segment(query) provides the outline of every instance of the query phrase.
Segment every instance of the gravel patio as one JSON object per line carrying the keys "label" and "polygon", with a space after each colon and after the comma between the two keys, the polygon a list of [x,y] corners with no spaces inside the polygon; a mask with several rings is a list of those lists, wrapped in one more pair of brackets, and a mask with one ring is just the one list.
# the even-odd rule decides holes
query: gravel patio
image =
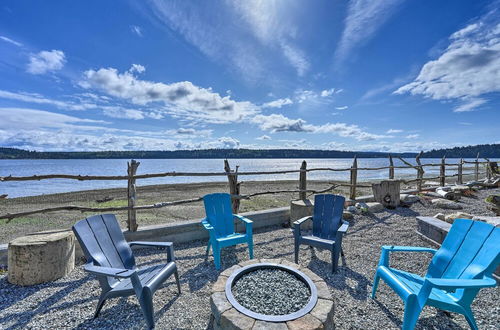
{"label": "gravel patio", "polygon": [[[340,263],[339,270],[331,275],[330,255],[327,251],[312,250],[304,246],[300,253],[300,264],[307,267],[324,279],[330,288],[335,302],[335,312],[334,321],[337,329],[400,329],[404,305],[398,296],[384,284],[380,285],[376,300],[369,299],[374,272],[379,258],[381,245],[399,245],[432,246],[415,234],[416,224],[415,217],[419,215],[431,216],[442,211],[425,204],[416,203],[410,208],[400,208],[371,215],[356,215],[343,242],[346,263]],[[91,275],[86,274],[80,265],[67,277],[54,282],[28,287],[20,287],[9,284],[5,274],[0,276],[0,329],[57,329],[68,328],[91,329],[139,329],[147,328],[135,297],[110,299],[97,319],[92,318],[100,290],[98,283]],[[209,299],[211,286],[220,274],[215,270],[212,257],[205,258],[206,241],[198,241],[174,246],[183,290],[179,297],[172,277],[154,296],[156,329],[211,329]],[[293,237],[290,229],[277,226],[254,232],[255,258],[283,258],[293,262]],[[500,292],[498,288],[481,290],[472,306],[480,329],[498,329],[500,325]],[[458,314],[449,314],[430,307],[425,307],[417,324],[417,329],[469,329],[465,318]],[[399,268],[422,274],[426,271],[430,257],[426,254],[396,253],[390,262]],[[490,215],[483,205],[484,194],[498,193],[500,189],[480,191],[478,198],[463,198],[461,202],[465,212],[477,215]],[[248,257],[247,249],[243,246],[223,249],[223,270]],[[160,250],[142,250],[136,252],[138,264],[152,264],[162,262],[166,255]]]}

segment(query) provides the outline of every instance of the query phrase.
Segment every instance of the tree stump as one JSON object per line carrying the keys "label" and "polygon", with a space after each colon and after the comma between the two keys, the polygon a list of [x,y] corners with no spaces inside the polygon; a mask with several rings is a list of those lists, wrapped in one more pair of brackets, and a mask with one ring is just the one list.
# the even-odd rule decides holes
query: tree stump
{"label": "tree stump", "polygon": [[[314,209],[314,202],[308,199],[303,200],[292,200],[290,208],[290,227],[293,228],[294,226],[293,222],[307,216],[312,216]],[[312,229],[312,221],[308,221],[308,223],[304,223],[301,227],[301,229]]]}
{"label": "tree stump", "polygon": [[400,180],[384,180],[377,184],[372,184],[372,189],[375,201],[381,203],[384,207],[389,208],[396,208],[400,203]]}
{"label": "tree stump", "polygon": [[72,232],[66,230],[64,231],[49,231],[37,233],[22,237],[17,238],[10,242],[8,246],[8,281],[13,284],[25,286],[37,284],[56,280],[70,273],[74,267],[75,261],[75,238]]}

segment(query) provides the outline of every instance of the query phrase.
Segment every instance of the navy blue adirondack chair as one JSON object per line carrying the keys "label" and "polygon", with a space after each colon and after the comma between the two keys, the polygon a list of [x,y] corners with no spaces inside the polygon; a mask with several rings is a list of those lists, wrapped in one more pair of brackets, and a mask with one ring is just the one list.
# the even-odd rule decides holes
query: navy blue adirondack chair
{"label": "navy blue adirondack chair", "polygon": [[[173,244],[169,242],[127,242],[120,228],[116,218],[113,214],[104,214],[90,217],[76,223],[72,228],[84,252],[87,262],[84,267],[85,270],[96,275],[100,283],[102,291],[93,318],[97,317],[106,299],[125,296],[136,295],[149,328],[154,328],[153,307],[152,296],[165,280],[174,273],[179,295],[181,291],[177,269],[175,262]],[[167,263],[144,268],[137,269],[131,247],[135,245],[166,248],[167,256]]]}
{"label": "navy blue adirondack chair", "polygon": [[[220,257],[222,248],[243,243],[248,243],[249,255],[250,259],[253,259],[253,246],[252,221],[240,215],[232,214],[231,198],[229,194],[225,193],[214,193],[203,196],[206,216],[202,221],[202,224],[209,233],[209,240],[206,251],[207,256],[212,246],[215,265],[216,269],[220,269],[221,265]],[[245,234],[235,232],[234,218],[242,221],[245,225]]]}
{"label": "navy blue adirondack chair", "polygon": [[[472,329],[478,329],[470,305],[481,288],[496,286],[496,281],[492,278],[492,274],[500,262],[500,229],[486,223],[456,218],[439,251],[431,248],[396,246],[383,246],[378,268],[375,275],[372,294],[373,299],[381,278],[404,300],[405,308],[402,329],[407,330],[414,328],[424,306],[428,305],[453,312],[463,314]],[[434,254],[425,277],[393,268],[389,266],[389,253],[398,251],[411,252],[428,252]]]}
{"label": "navy blue adirondack chair", "polygon": [[[348,229],[349,223],[342,219],[345,197],[331,194],[321,194],[315,196],[314,210],[313,215],[302,218],[294,222],[295,254],[295,262],[298,263],[299,249],[301,244],[331,250],[332,272],[335,272],[338,266],[339,255],[342,251],[342,238]],[[301,229],[301,225],[306,221],[313,219],[312,230],[312,235],[303,235]]]}

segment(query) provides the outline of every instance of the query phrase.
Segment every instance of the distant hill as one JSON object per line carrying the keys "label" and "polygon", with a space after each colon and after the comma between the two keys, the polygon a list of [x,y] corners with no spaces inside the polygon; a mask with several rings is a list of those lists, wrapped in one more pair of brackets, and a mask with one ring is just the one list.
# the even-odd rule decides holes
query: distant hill
{"label": "distant hill", "polygon": [[[240,149],[214,149],[192,150],[160,151],[113,151],[91,152],[43,152],[29,151],[12,148],[0,148],[0,159],[201,159],[244,158],[344,158],[352,158],[357,155],[360,158],[372,158],[387,157],[390,153],[374,152],[366,152],[323,150],[274,149],[266,150]],[[392,153],[395,155],[405,157],[415,157],[416,153]]]}
{"label": "distant hill", "polygon": [[479,157],[484,158],[500,158],[500,144],[485,144],[481,145],[469,146],[462,147],[458,147],[445,149],[433,150],[423,153],[423,157],[428,158],[441,158],[445,156],[449,158],[475,158],[479,153]]}

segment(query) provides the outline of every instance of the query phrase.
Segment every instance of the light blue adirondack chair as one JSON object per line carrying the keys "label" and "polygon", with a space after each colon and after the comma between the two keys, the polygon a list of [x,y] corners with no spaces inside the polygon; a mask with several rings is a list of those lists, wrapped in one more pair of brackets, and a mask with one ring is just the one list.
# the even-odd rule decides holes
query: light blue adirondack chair
{"label": "light blue adirondack chair", "polygon": [[[206,218],[202,220],[203,227],[209,231],[209,240],[206,251],[207,256],[212,246],[215,265],[216,269],[220,269],[221,265],[220,257],[222,248],[243,243],[248,243],[249,255],[250,259],[253,259],[253,246],[252,221],[240,215],[232,214],[231,198],[229,194],[225,193],[215,193],[206,195],[203,197],[206,215]],[[245,224],[245,234],[235,232],[235,227],[234,220],[235,218],[241,221]]]}
{"label": "light blue adirondack chair", "polygon": [[[179,294],[181,290],[177,268],[175,262],[173,244],[169,242],[127,242],[120,228],[116,218],[113,214],[104,214],[90,217],[76,223],[72,228],[84,252],[87,262],[83,269],[98,276],[102,291],[93,318],[97,317],[106,300],[110,298],[129,296],[135,294],[139,300],[140,306],[149,328],[154,328],[153,305],[153,293],[174,273]],[[165,248],[167,253],[166,263],[137,269],[131,246],[135,246]]]}
{"label": "light blue adirondack chair", "polygon": [[[420,247],[383,246],[378,268],[375,275],[372,294],[374,299],[380,277],[404,300],[405,308],[402,330],[413,329],[424,306],[428,305],[453,312],[463,314],[472,329],[478,329],[470,305],[481,288],[496,286],[496,281],[492,278],[492,274],[500,262],[500,228],[481,222],[463,219],[456,219],[439,250]],[[412,252],[429,252],[434,254],[425,277],[389,267],[389,253],[397,251]]]}
{"label": "light blue adirondack chair", "polygon": [[[299,249],[301,244],[307,245],[330,250],[332,263],[332,272],[335,272],[338,266],[339,255],[342,250],[342,238],[348,229],[350,223],[342,220],[345,197],[331,194],[320,194],[315,196],[315,200],[313,216],[308,216],[300,219],[294,222],[295,254],[295,263],[298,263]],[[302,235],[301,226],[304,222],[312,219],[313,222],[312,235]]]}

